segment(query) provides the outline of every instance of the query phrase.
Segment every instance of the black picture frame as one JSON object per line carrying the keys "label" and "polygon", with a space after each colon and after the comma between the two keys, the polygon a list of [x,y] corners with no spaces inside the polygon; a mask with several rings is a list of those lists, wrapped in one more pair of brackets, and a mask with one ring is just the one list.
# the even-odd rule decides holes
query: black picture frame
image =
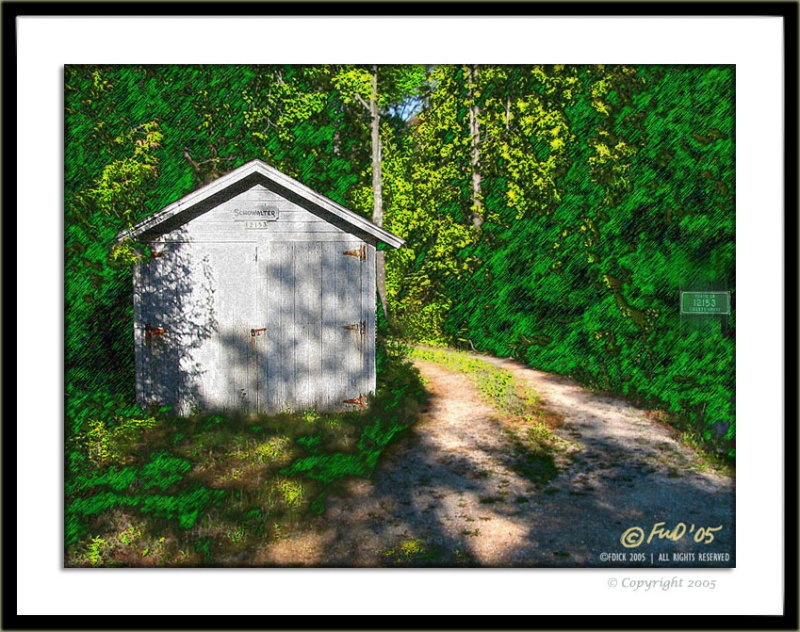
{"label": "black picture frame", "polygon": [[[3,90],[2,205],[3,358],[2,491],[2,628],[10,630],[37,629],[342,629],[525,629],[537,627],[560,629],[593,629],[610,627],[617,629],[797,629],[798,550],[797,366],[798,362],[798,205],[796,179],[798,170],[797,118],[798,110],[798,4],[794,2],[685,3],[671,2],[591,2],[556,3],[550,2],[438,3],[387,2],[366,4],[357,2],[260,3],[236,2],[174,3],[6,2],[2,4],[2,86]],[[482,16],[501,15],[552,16],[567,13],[574,16],[778,16],[784,21],[783,75],[784,82],[783,109],[785,115],[783,167],[784,327],[784,518],[785,547],[783,614],[779,616],[716,616],[703,619],[682,615],[653,617],[635,616],[535,616],[525,617],[404,615],[400,616],[314,616],[308,615],[264,617],[242,616],[93,616],[91,612],[73,616],[21,615],[17,613],[17,569],[23,561],[17,546],[17,523],[16,424],[24,409],[16,398],[17,380],[27,376],[16,376],[16,356],[26,348],[17,337],[17,318],[22,306],[16,304],[17,272],[25,253],[18,251],[16,211],[18,203],[16,149],[23,140],[17,134],[17,45],[16,18],[26,16],[55,16],[62,17],[108,15],[165,16],[193,14],[198,16],[285,15],[291,14],[352,16],[369,15],[452,15],[454,11],[464,15]],[[481,576],[481,581],[491,581],[491,571]]]}

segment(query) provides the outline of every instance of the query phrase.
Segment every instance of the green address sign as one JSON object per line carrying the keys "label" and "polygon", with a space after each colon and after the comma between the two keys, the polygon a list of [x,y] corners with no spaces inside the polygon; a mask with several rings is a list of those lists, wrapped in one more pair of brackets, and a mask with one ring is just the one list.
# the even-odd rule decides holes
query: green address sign
{"label": "green address sign", "polygon": [[680,314],[699,315],[725,315],[730,314],[730,292],[693,292],[681,292],[680,309]]}

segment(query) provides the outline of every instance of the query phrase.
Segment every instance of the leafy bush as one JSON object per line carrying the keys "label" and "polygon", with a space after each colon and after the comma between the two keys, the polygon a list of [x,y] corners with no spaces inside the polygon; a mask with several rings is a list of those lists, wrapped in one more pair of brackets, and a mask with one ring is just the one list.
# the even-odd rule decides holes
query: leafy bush
{"label": "leafy bush", "polygon": [[86,519],[114,509],[123,507],[134,508],[142,513],[169,520],[176,520],[181,528],[187,529],[193,526],[201,512],[213,502],[218,501],[223,493],[195,485],[168,494],[153,492],[152,487],[165,493],[169,489],[175,490],[192,466],[188,461],[174,457],[164,452],[150,454],[150,461],[141,467],[111,468],[99,473],[89,472],[70,476],[66,483],[65,522],[65,539],[68,546],[87,532]]}

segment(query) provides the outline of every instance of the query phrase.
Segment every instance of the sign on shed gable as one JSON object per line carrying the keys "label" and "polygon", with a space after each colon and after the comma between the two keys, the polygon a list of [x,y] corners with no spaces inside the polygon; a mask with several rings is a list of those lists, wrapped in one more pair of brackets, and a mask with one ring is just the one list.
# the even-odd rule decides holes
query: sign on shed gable
{"label": "sign on shed gable", "polygon": [[142,404],[171,405],[185,415],[196,409],[231,409],[258,411],[305,408],[334,409],[363,406],[375,385],[375,244],[401,245],[404,241],[256,160],[189,195],[117,237],[131,237],[148,244],[153,257],[139,264],[134,275],[134,325],[137,400]]}
{"label": "sign on shed gable", "polygon": [[347,231],[348,226],[328,213],[312,211],[286,198],[262,184],[258,183],[207,211],[190,219],[171,231],[162,235],[165,240],[205,241],[211,239],[218,241],[303,241],[311,239],[321,241],[338,241],[356,231]]}

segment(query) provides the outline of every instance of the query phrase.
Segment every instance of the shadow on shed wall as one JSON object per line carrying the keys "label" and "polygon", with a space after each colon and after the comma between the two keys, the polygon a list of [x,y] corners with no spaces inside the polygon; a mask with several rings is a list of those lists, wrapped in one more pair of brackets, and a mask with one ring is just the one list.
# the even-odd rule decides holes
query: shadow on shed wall
{"label": "shadow on shed wall", "polygon": [[325,301],[298,300],[298,287],[321,293],[322,258],[318,261],[320,278],[299,266],[285,254],[278,264],[255,254],[256,244],[213,244],[174,242],[151,244],[156,256],[141,265],[135,300],[136,326],[137,394],[140,404],[172,405],[181,415],[200,410],[273,411],[314,407],[331,409],[351,407],[342,400],[358,396],[364,384],[363,350],[364,336],[344,326],[352,324],[334,309],[326,309]]}

